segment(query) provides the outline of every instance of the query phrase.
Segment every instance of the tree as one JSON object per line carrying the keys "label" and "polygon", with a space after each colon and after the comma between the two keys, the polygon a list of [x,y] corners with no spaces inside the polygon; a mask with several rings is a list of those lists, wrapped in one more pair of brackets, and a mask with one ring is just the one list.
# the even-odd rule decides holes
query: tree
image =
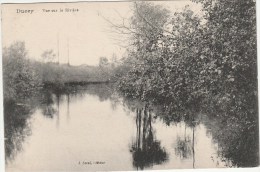
{"label": "tree", "polygon": [[198,0],[196,1],[202,4],[205,15],[204,17],[206,21],[203,34],[204,38],[200,45],[205,48],[201,53],[200,51],[201,56],[206,57],[202,76],[207,78],[208,84],[209,96],[219,97],[212,103],[221,107],[226,107],[229,114],[244,114],[240,117],[249,118],[255,118],[257,113],[257,67],[256,34],[256,5],[254,0],[236,1],[229,1],[217,0],[213,1],[205,0]]}
{"label": "tree", "polygon": [[41,56],[43,61],[48,62],[53,62],[55,59],[56,55],[53,51],[52,49],[48,50],[47,50],[43,52]]}
{"label": "tree", "polygon": [[4,48],[3,53],[3,70],[4,92],[4,99],[7,100],[12,99],[16,100],[23,99],[30,95],[39,87],[41,83],[37,74],[34,68],[28,59],[28,56],[27,51],[25,47],[25,43],[23,42],[17,42],[8,47],[9,48]]}
{"label": "tree", "polygon": [[100,57],[99,60],[99,67],[104,67],[108,65],[108,59],[105,57]]}
{"label": "tree", "polygon": [[[161,51],[157,51],[161,48],[159,44],[162,37],[164,31],[164,27],[168,19],[169,11],[161,6],[157,5],[155,6],[151,3],[145,2],[133,3],[134,8],[132,17],[130,20],[130,27],[125,29],[130,31],[131,36],[130,42],[130,46],[128,50],[128,56],[123,63],[130,65],[130,70],[126,76],[122,78],[119,84],[119,89],[123,90],[129,96],[137,96],[140,98],[144,98],[146,93],[142,91],[147,91],[147,94],[153,94],[149,92],[149,87],[147,90],[146,86],[148,86],[149,82],[157,71],[158,66],[152,64],[160,63],[159,58]],[[136,90],[132,90],[133,87]],[[120,27],[125,28],[126,27]]]}
{"label": "tree", "polygon": [[222,111],[224,115],[251,118],[255,120],[257,108],[257,96],[256,39],[255,2],[252,0],[241,1],[203,0],[197,0],[198,3],[202,3],[203,16],[198,16],[187,6],[180,12],[169,15],[166,9],[146,2],[134,3],[134,13],[130,21],[130,28],[120,27],[119,28],[130,30],[131,38],[129,41],[131,46],[128,50],[128,55],[124,63],[130,66],[130,70],[119,81],[118,87],[125,95],[145,100],[163,103],[169,102],[180,109],[185,109],[193,107],[191,106],[199,107],[203,106],[208,109],[218,109]]}
{"label": "tree", "polygon": [[[226,125],[228,131],[232,131],[230,136],[246,133],[252,136],[258,135],[257,127],[258,129],[257,72],[256,35],[256,8],[254,0],[249,0],[239,1],[233,0],[229,1],[221,0],[193,0],[202,4],[203,17],[195,16],[193,11],[186,7],[180,12],[176,12],[170,18],[151,3],[135,3],[134,14],[132,18],[131,33],[133,39],[129,40],[131,46],[128,50],[128,56],[124,62],[130,66],[130,70],[119,81],[119,88],[125,96],[137,98],[154,105],[161,104],[166,108],[166,112],[163,116],[170,119],[186,119],[188,110],[192,112],[191,117],[199,112],[203,112],[220,120],[221,125],[225,121],[223,126]],[[245,147],[237,148],[240,146],[227,146],[227,153],[225,149],[223,153],[226,158],[230,158],[230,152],[236,155],[234,162],[239,165],[238,155]],[[258,155],[253,153],[258,146],[258,142],[254,141],[250,150],[252,158]],[[165,18],[165,22],[161,22],[155,20],[158,15],[154,15],[159,11]],[[252,160],[252,164],[257,164],[257,158]],[[236,139],[229,139],[232,143],[236,143]],[[251,141],[252,139],[245,137]]]}

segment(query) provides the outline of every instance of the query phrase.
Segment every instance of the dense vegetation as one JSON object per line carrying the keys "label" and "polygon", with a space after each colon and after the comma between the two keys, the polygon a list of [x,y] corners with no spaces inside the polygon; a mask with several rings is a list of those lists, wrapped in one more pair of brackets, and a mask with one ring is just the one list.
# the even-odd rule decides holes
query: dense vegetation
{"label": "dense vegetation", "polygon": [[31,96],[34,92],[36,90],[41,86],[41,81],[40,83],[39,77],[36,72],[36,69],[27,58],[28,56],[27,50],[25,48],[25,44],[21,42],[17,42],[9,47],[10,48],[4,48],[3,53],[3,77],[4,83],[3,81],[4,95],[4,101],[8,100],[13,99],[13,100],[26,99],[26,97]]}
{"label": "dense vegetation", "polygon": [[128,66],[128,72],[118,81],[118,88],[124,96],[148,102],[156,115],[169,125],[183,120],[192,127],[196,126],[198,121],[198,114],[207,114],[205,118],[210,121],[204,125],[212,129],[213,138],[220,144],[219,154],[238,166],[255,166],[259,164],[258,150],[259,142],[258,127],[257,68],[256,35],[256,9],[254,0],[235,1],[213,0],[194,0],[194,2],[202,5],[201,13],[196,14],[187,6],[180,12],[170,13],[170,11],[161,6],[145,2],[135,3],[133,7],[134,13],[129,25],[119,25],[115,29],[122,29],[122,33],[130,33],[131,40],[128,52],[128,56],[124,61],[124,65]]}
{"label": "dense vegetation", "polygon": [[[128,58],[125,59],[125,65],[128,65],[130,69],[127,74],[121,78],[118,85],[119,89],[125,96],[137,98],[145,101],[148,100],[157,103],[170,103],[173,110],[180,111],[189,108],[201,108],[205,107],[209,110],[213,111],[217,108],[221,114],[242,118],[246,121],[257,121],[257,66],[256,43],[256,16],[255,3],[253,0],[239,1],[224,1],[197,0],[194,2],[202,4],[202,10],[201,15],[196,14],[187,6],[180,12],[176,12],[172,15],[168,10],[161,6],[146,2],[134,3],[134,14],[127,29],[131,36],[131,46],[128,50]],[[119,25],[118,28],[126,28]]]}
{"label": "dense vegetation", "polygon": [[30,60],[29,56],[26,49],[24,42],[17,42],[8,47],[3,49],[3,63],[4,97],[5,100],[23,100],[38,93],[37,92],[41,89],[46,86],[51,86],[57,89],[64,89],[65,85],[76,84],[96,83],[109,82],[113,82],[115,79],[113,73],[118,70],[116,61],[110,62],[107,58],[103,57],[101,58],[99,66],[91,66],[85,65],[77,66],[73,66],[66,64],[60,64],[54,61],[49,57],[51,56],[53,57],[52,51],[47,51],[43,53],[44,61],[36,61]]}

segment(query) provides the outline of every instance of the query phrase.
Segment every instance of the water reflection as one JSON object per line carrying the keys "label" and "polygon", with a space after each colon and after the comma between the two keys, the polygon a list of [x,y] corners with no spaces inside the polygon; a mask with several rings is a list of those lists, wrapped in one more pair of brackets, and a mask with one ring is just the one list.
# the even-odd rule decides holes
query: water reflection
{"label": "water reflection", "polygon": [[176,156],[180,157],[182,159],[190,159],[192,155],[192,151],[194,150],[193,147],[194,140],[191,140],[190,136],[188,135],[187,137],[186,132],[187,129],[185,125],[185,133],[183,137],[179,136],[178,135],[175,147],[175,152]]}
{"label": "water reflection", "polygon": [[40,103],[42,111],[42,114],[47,117],[49,118],[53,118],[53,117],[57,110],[54,108],[54,104],[53,95],[51,91],[47,90],[46,91],[45,89],[44,94],[42,94],[42,98]]}
{"label": "water reflection", "polygon": [[167,160],[168,160],[168,154],[167,154],[165,149],[161,147],[160,141],[156,140],[152,126],[152,118],[151,113],[148,109],[146,105],[143,109],[136,109],[136,137],[134,140],[130,149],[131,154],[132,152],[133,160],[133,164],[137,169],[138,171],[139,167],[142,171],[145,167],[149,167],[154,165],[155,164],[161,164]]}
{"label": "water reflection", "polygon": [[25,104],[18,104],[12,101],[6,101],[8,102],[4,102],[4,113],[5,131],[5,157],[7,161],[11,160],[15,160],[14,159],[18,153],[22,151],[22,145],[26,138],[27,137],[31,134],[31,130],[30,125],[28,122],[28,117],[29,119],[32,113],[33,109],[33,108]]}
{"label": "water reflection", "polygon": [[69,122],[70,118],[70,94],[68,93],[66,94],[67,100],[67,114],[66,112],[67,116],[67,122]]}
{"label": "water reflection", "polygon": [[212,135],[214,142],[219,145],[218,152],[218,156],[221,157],[222,161],[226,161],[226,162],[230,161],[226,166],[249,167],[259,166],[259,142],[258,125],[250,125],[241,119],[239,120],[235,118],[215,118],[211,116],[204,116],[205,125],[208,129],[208,133]]}
{"label": "water reflection", "polygon": [[[259,153],[258,125],[251,125],[250,121],[235,118],[231,116],[224,116],[213,114],[204,115],[197,109],[178,111],[171,105],[165,105],[151,106],[146,103],[142,103],[121,97],[113,91],[111,85],[107,84],[99,84],[97,85],[91,85],[75,87],[69,87],[65,90],[53,90],[49,88],[45,89],[35,97],[29,98],[27,102],[21,103],[10,101],[5,101],[4,108],[5,134],[5,144],[6,162],[9,164],[18,163],[16,159],[21,154],[28,152],[28,157],[37,155],[38,148],[33,151],[32,144],[36,145],[41,143],[31,143],[36,135],[45,135],[47,141],[53,140],[52,146],[61,142],[65,146],[74,140],[78,140],[77,144],[84,145],[84,150],[80,150],[79,152],[86,150],[85,154],[78,153],[84,157],[107,157],[109,159],[124,155],[124,158],[120,158],[125,169],[118,170],[135,170],[152,169],[156,167],[163,169],[172,168],[190,168],[213,167],[246,167],[257,166],[259,163],[258,151]],[[100,138],[102,141],[99,146],[95,145],[94,148],[103,146],[110,150],[113,150],[114,154],[106,152],[88,154],[92,140],[98,141]],[[63,155],[64,150],[53,149],[54,153]],[[118,165],[104,166],[104,170],[111,167],[111,170],[115,170]],[[23,149],[25,141],[28,140],[28,144],[27,151]],[[44,123],[45,125],[39,126],[35,125],[35,119],[39,124]],[[72,165],[67,167],[72,170],[78,169]],[[109,144],[112,136],[114,136],[113,143]],[[110,133],[110,137],[101,133]],[[100,170],[98,166],[91,170]],[[76,157],[68,157],[69,161]],[[55,127],[51,128],[53,122]],[[117,145],[123,146],[119,149]],[[23,156],[21,159],[27,160]],[[118,160],[114,160],[116,165]],[[52,132],[53,137],[49,136]],[[130,131],[133,126],[133,132]],[[68,133],[74,133],[69,136]],[[97,139],[96,134],[100,136]]]}

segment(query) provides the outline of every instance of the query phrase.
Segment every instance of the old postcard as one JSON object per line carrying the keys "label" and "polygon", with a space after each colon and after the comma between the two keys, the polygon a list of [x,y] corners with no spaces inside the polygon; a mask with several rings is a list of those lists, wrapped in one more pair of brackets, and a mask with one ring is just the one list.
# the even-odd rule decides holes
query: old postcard
{"label": "old postcard", "polygon": [[256,2],[252,0],[229,1],[215,0],[184,0],[182,1],[139,1],[48,3],[6,3],[1,5],[3,102],[5,168],[6,172],[19,171],[27,172],[36,171],[120,171],[221,168],[259,167],[259,137],[256,30]]}

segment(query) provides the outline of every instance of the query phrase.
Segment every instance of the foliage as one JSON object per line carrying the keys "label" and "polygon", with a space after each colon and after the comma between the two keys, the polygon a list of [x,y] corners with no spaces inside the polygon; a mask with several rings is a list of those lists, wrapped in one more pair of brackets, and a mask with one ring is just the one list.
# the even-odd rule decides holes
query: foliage
{"label": "foliage", "polygon": [[223,115],[231,115],[257,122],[257,82],[256,53],[256,19],[255,2],[252,0],[241,1],[203,0],[196,0],[197,3],[201,3],[203,16],[198,16],[187,6],[180,12],[176,12],[170,16],[165,8],[144,2],[134,3],[134,14],[131,20],[131,27],[132,33],[131,47],[128,51],[128,57],[124,62],[130,66],[129,72],[120,79],[118,83],[118,88],[125,96],[138,98],[144,101],[148,100],[157,103],[164,103],[169,102],[174,108],[180,110],[194,107],[205,107],[207,110],[220,109]]}
{"label": "foliage", "polygon": [[102,67],[109,65],[108,64],[108,59],[105,57],[100,57],[99,62],[99,66]]}
{"label": "foliage", "polygon": [[26,51],[24,42],[17,42],[10,46],[11,47],[5,48],[3,50],[3,75],[4,98],[7,99],[17,99],[19,100],[20,98],[24,99],[28,96],[32,95],[36,89],[40,87],[40,83],[36,72],[34,68],[30,63],[28,59],[27,51]]}
{"label": "foliage", "polygon": [[49,50],[47,50],[43,52],[41,56],[43,61],[49,62],[53,62],[54,58],[55,60],[56,54],[53,53],[55,52],[51,49]]}
{"label": "foliage", "polygon": [[102,65],[98,66],[90,66],[86,65],[76,66],[69,66],[65,64],[54,63],[53,60],[55,56],[52,50],[47,50],[43,52],[42,57],[45,63],[37,61],[29,60],[28,54],[24,42],[16,42],[9,47],[3,49],[3,69],[4,91],[4,99],[7,100],[11,99],[16,101],[27,99],[31,96],[37,93],[42,86],[46,84],[50,84],[57,89],[63,89],[64,86],[70,84],[77,84],[96,83],[113,81],[114,72],[121,70],[120,68],[117,68],[118,62],[115,57],[111,63],[106,57],[104,62],[101,60]]}
{"label": "foliage", "polygon": [[41,78],[43,83],[49,83],[56,84],[61,83],[59,84],[79,83],[83,83],[100,82],[104,82],[108,81],[110,76],[109,73],[104,73],[104,71],[102,71],[100,67],[94,66],[83,65],[79,66],[73,66],[71,65],[69,66],[65,64],[51,63],[45,63],[35,62],[34,66],[37,66],[37,70],[40,75]]}
{"label": "foliage", "polygon": [[[158,69],[158,65],[153,65],[153,62],[159,60],[157,57],[160,52],[156,51],[159,47],[158,46],[158,42],[163,32],[160,28],[167,22],[168,11],[159,6],[154,6],[150,3],[146,3],[142,2],[134,5],[135,8],[134,15],[131,19],[131,28],[133,35],[131,40],[132,46],[128,51],[128,57],[124,59],[125,66],[129,66],[130,70],[121,80],[119,85],[119,89],[124,92],[126,96],[138,97],[139,98],[144,98],[145,94],[152,94],[151,89],[143,87],[148,85],[150,78],[157,77],[152,73],[157,73]],[[147,18],[149,18],[149,23],[147,22]],[[156,28],[152,27],[156,24]],[[157,85],[154,83],[155,87]]]}

